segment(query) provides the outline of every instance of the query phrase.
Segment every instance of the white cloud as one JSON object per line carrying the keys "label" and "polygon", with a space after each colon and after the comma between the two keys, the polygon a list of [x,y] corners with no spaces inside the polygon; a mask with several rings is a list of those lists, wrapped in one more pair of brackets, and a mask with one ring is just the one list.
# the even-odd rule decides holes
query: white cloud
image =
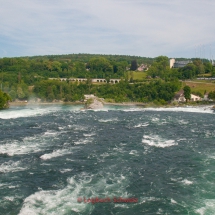
{"label": "white cloud", "polygon": [[155,57],[162,54],[171,57],[194,57],[196,45],[205,44],[205,49],[209,49],[209,44],[215,45],[215,28],[212,23],[215,17],[213,10],[215,3],[211,0],[199,1],[201,0],[191,0],[188,2],[184,0],[94,0],[89,1],[85,0],[63,0],[59,1],[53,0],[30,0],[18,0],[20,1],[10,0],[5,1],[0,0],[0,45],[2,50],[0,57],[7,56],[41,55],[48,54],[79,53],[125,54]]}

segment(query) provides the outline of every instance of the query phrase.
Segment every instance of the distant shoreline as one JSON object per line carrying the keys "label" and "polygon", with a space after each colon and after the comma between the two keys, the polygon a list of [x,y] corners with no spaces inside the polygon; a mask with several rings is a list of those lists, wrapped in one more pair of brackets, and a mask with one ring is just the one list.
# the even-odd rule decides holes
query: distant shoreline
{"label": "distant shoreline", "polygon": [[[152,108],[150,107],[157,108],[165,108],[180,107],[184,107],[188,106],[190,107],[203,106],[207,105],[208,106],[212,106],[215,104],[214,102],[208,103],[185,103],[171,104],[163,105],[159,104],[159,105],[152,103],[131,102],[123,102],[119,103],[113,102],[103,102],[104,106],[112,105],[115,106],[139,106],[145,108]],[[84,107],[85,103],[83,102],[34,102],[18,101],[14,101],[16,102],[11,102],[10,101],[9,106],[22,106],[33,105],[31,106],[38,105],[83,105]]]}
{"label": "distant shoreline", "polygon": [[[85,105],[85,103],[83,102],[25,102],[20,101],[18,102],[10,102],[9,105],[12,106],[18,106],[35,105],[61,105],[59,104],[64,105]],[[115,103],[103,102],[104,105],[109,105],[126,106],[146,106],[146,104],[145,103],[135,102],[129,102]]]}

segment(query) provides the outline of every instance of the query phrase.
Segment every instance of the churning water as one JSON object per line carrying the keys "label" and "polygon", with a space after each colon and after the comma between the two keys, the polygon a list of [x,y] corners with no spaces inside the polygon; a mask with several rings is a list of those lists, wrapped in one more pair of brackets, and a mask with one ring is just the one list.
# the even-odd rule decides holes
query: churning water
{"label": "churning water", "polygon": [[[98,215],[157,214],[186,214],[215,215],[215,115],[209,107],[195,107],[160,109],[110,106],[101,111],[80,111],[80,106],[37,106],[15,107],[0,112],[0,215],[60,215],[87,214]],[[97,198],[107,202],[91,202]]]}

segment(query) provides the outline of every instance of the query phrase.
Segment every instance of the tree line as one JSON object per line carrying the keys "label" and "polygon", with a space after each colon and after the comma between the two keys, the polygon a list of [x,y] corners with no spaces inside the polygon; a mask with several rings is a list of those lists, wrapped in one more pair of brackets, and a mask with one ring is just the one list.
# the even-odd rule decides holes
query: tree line
{"label": "tree line", "polygon": [[[147,58],[135,56],[109,55],[72,54],[70,55],[59,55],[12,58],[0,58],[0,81],[2,86],[2,90],[8,94],[13,99],[26,100],[30,97],[37,96],[44,100],[50,101],[55,100],[74,101],[83,99],[83,93],[94,93],[101,97],[110,98],[116,101],[144,101],[161,100],[166,101],[171,100],[175,92],[178,87],[178,80],[190,79],[194,78],[198,75],[209,73],[212,75],[215,74],[214,68],[209,61],[203,61],[199,59],[192,59],[192,63],[190,63],[184,67],[178,69],[174,68],[170,69],[168,56],[161,56],[154,58]],[[140,83],[131,76],[129,80],[128,71],[135,71],[141,63],[148,64],[149,70],[145,71],[147,78]],[[118,78],[122,80],[120,84],[110,85],[112,84],[98,85],[92,85],[89,80],[93,78],[104,78],[109,81],[112,78]],[[88,83],[63,83],[47,80],[50,78],[86,78]],[[176,86],[176,87],[172,87],[172,84]]]}
{"label": "tree line", "polygon": [[169,64],[169,60],[168,57],[164,56],[160,56],[156,58],[155,57],[154,61],[149,69],[148,74],[148,75],[152,77],[152,78],[159,77],[166,80],[171,80],[178,79],[182,80],[191,79],[195,78],[200,75],[209,74],[212,76],[215,76],[215,67],[213,67],[212,63],[209,61],[205,59],[204,60],[198,59],[189,59],[192,60],[192,63],[189,63],[185,66],[181,68],[170,68]]}
{"label": "tree line", "polygon": [[146,83],[136,83],[132,84],[127,81],[122,81],[117,84],[108,84],[96,85],[92,84],[90,80],[85,83],[81,83],[63,82],[56,80],[43,80],[36,83],[34,89],[35,96],[40,98],[44,101],[53,101],[54,99],[58,100],[69,101],[83,101],[84,97],[84,94],[93,94],[101,98],[110,99],[115,102],[126,102],[130,101],[135,102],[149,102],[156,101],[161,103],[165,103],[169,101],[173,98],[175,92],[179,90],[182,84],[178,81],[172,82],[167,82],[160,80],[156,80],[152,82]]}

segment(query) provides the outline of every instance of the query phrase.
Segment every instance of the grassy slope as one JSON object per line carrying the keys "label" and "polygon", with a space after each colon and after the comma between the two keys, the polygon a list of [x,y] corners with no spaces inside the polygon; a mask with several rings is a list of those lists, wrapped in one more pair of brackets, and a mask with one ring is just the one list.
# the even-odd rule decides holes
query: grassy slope
{"label": "grassy slope", "polygon": [[133,79],[136,80],[140,81],[146,78],[147,74],[148,73],[140,71],[136,71],[130,72],[129,70],[128,75],[129,80],[132,76],[131,73],[133,73]]}
{"label": "grassy slope", "polygon": [[183,81],[182,88],[186,85],[190,86],[192,92],[197,92],[197,91],[202,93],[204,96],[205,89],[207,93],[208,92],[213,91],[215,90],[215,83],[207,82],[190,81],[189,81],[185,81],[184,83]]}

